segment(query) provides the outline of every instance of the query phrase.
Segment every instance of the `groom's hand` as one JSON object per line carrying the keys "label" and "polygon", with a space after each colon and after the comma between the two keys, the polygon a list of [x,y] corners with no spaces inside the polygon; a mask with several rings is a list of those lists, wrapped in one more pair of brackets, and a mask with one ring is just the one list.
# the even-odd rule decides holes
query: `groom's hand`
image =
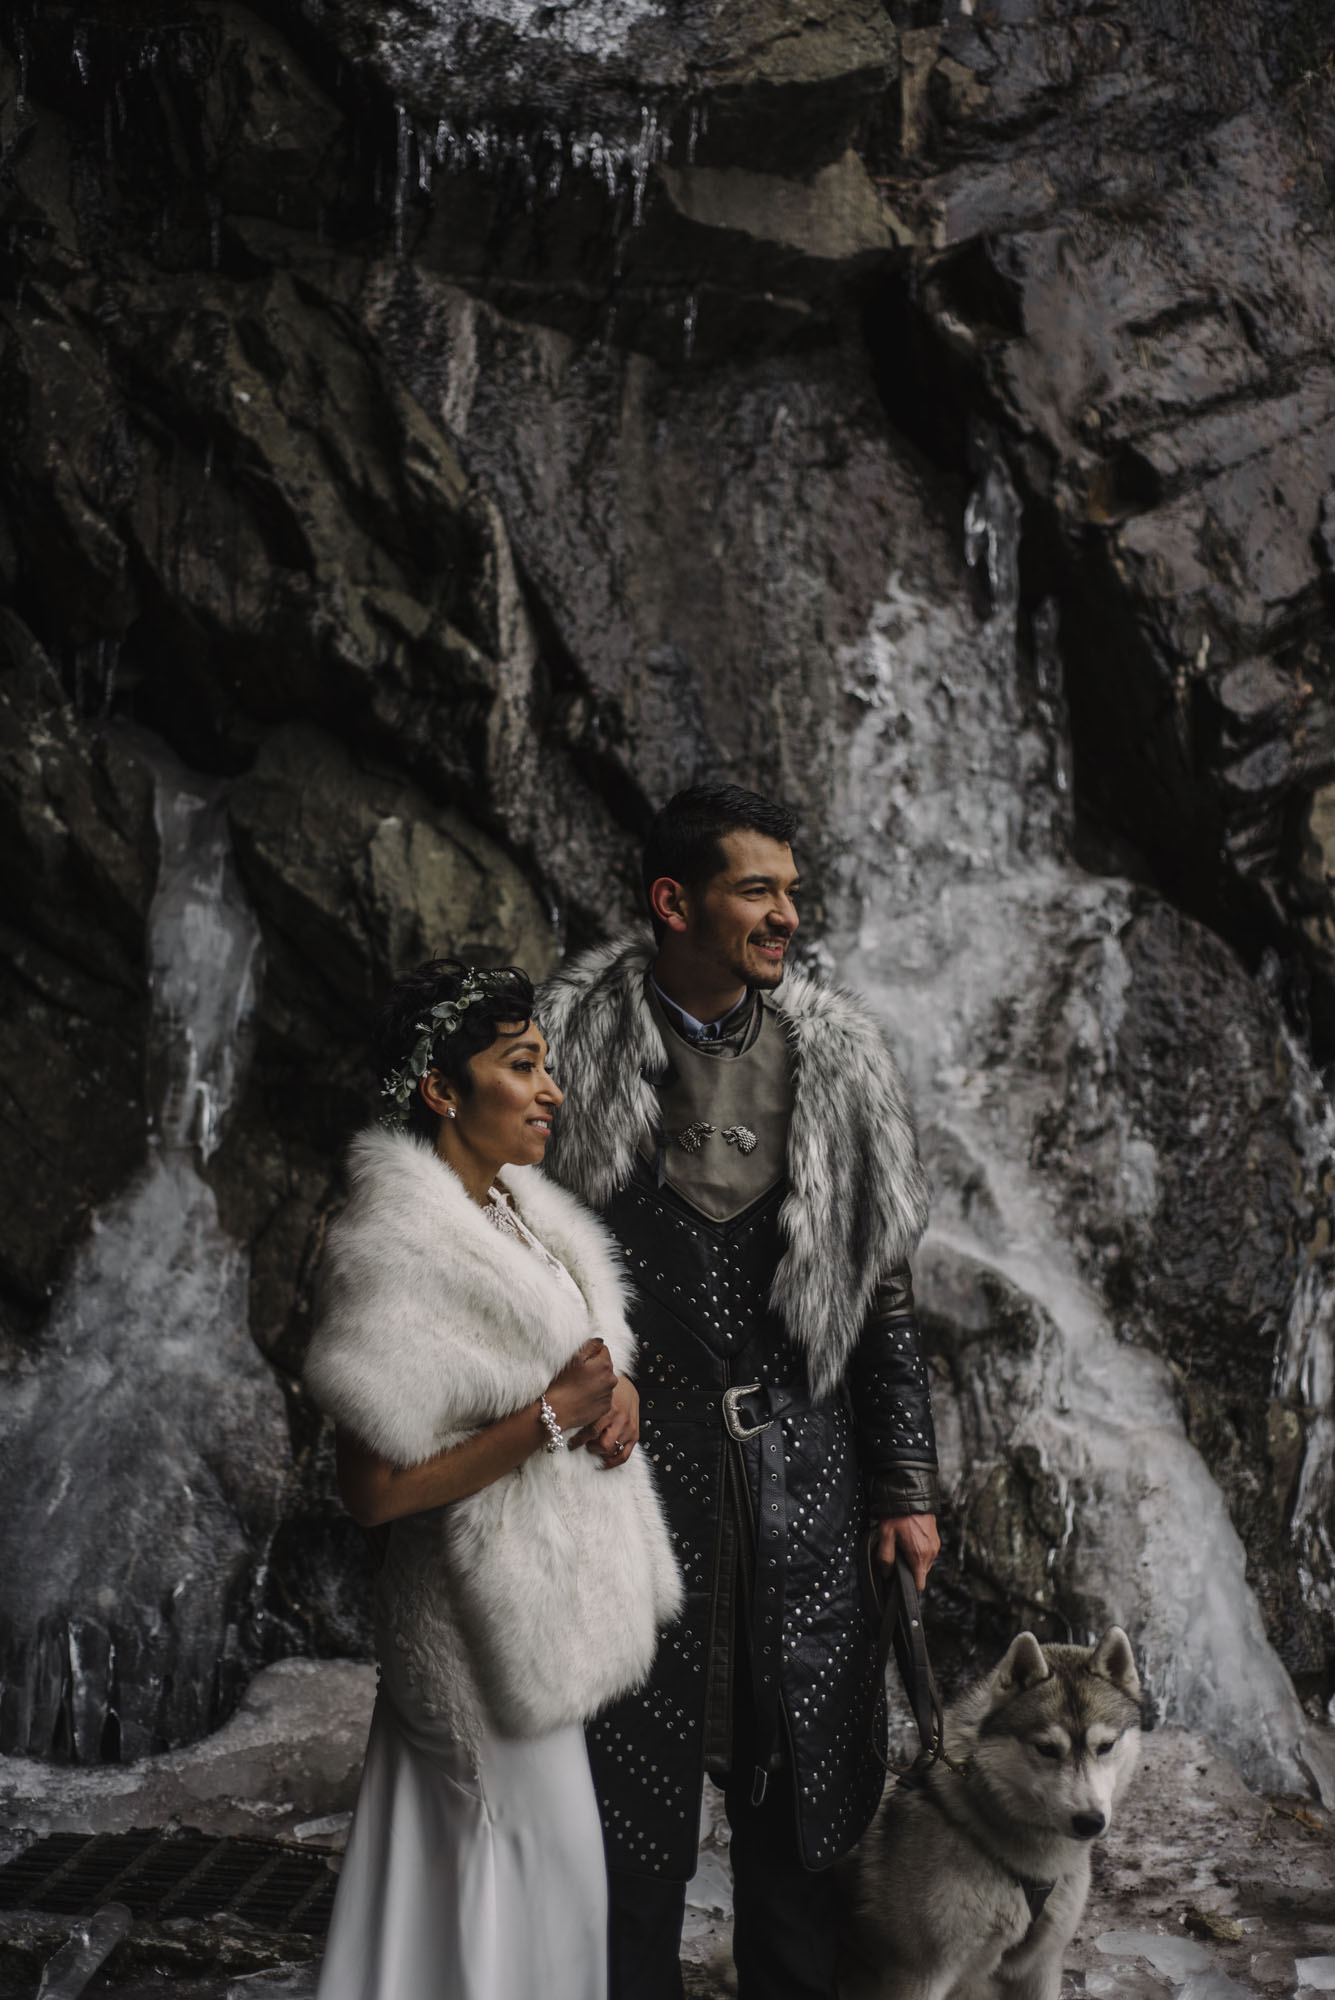
{"label": "groom's hand", "polygon": [[881,1521],[877,1559],[884,1571],[889,1572],[900,1554],[908,1563],[920,1594],[925,1588],[928,1572],[939,1554],[941,1546],[935,1516],[930,1514],[915,1514]]}

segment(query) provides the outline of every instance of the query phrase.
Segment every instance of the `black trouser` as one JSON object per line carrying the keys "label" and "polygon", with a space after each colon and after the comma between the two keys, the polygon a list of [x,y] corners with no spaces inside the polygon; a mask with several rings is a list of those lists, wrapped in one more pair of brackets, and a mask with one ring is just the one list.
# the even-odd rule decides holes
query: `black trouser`
{"label": "black trouser", "polygon": [[[793,1772],[788,1764],[770,1773],[762,1803],[754,1806],[755,1722],[750,1677],[744,1654],[737,1662],[734,1697],[732,1773],[723,1781],[734,1886],[733,1950],[739,1978],[739,2000],[837,2000],[838,1904],[832,1870],[813,1874],[803,1866],[798,1851]],[[679,1958],[686,1884],[610,1871],[610,2000],[681,2000],[683,1989]]]}

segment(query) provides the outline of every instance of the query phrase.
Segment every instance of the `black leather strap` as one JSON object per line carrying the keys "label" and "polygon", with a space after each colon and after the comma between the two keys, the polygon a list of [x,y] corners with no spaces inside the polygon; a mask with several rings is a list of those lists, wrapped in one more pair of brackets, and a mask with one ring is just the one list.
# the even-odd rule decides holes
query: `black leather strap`
{"label": "black leather strap", "polygon": [[777,1420],[783,1409],[773,1407],[781,1398],[772,1399],[773,1418],[757,1438],[760,1458],[760,1494],[757,1515],[756,1565],[753,1592],[751,1648],[757,1731],[757,1756],[751,1801],[758,1806],[763,1799],[779,1737],[781,1709],[780,1671],[785,1597],[788,1510],[783,1436]]}
{"label": "black leather strap", "polygon": [[782,1418],[808,1408],[811,1396],[804,1380],[782,1385],[762,1384],[748,1395],[738,1397],[736,1406],[740,1415],[750,1424],[759,1425],[776,1423]]}
{"label": "black leather strap", "polygon": [[879,1606],[878,1661],[882,1675],[893,1650],[922,1744],[918,1764],[935,1762],[943,1752],[943,1716],[941,1699],[930,1664],[917,1589],[912,1572],[902,1554],[888,1577],[882,1575],[878,1562],[879,1528],[871,1531],[864,1544],[864,1584],[870,1602]]}
{"label": "black leather strap", "polygon": [[763,1800],[779,1742],[781,1723],[781,1668],[788,1545],[788,1503],[784,1441],[780,1419],[809,1407],[810,1395],[805,1380],[779,1385],[762,1383],[744,1394],[735,1390],[731,1409],[742,1430],[754,1435],[759,1454],[759,1491],[756,1528],[756,1556],[752,1610],[751,1659],[756,1719],[757,1758],[751,1799],[756,1806]]}
{"label": "black leather strap", "polygon": [[756,1514],[755,1565],[751,1612],[750,1649],[756,1723],[756,1763],[753,1784],[753,1803],[761,1803],[780,1738],[782,1642],[786,1594],[788,1506],[784,1442],[780,1419],[810,1407],[810,1391],[804,1378],[790,1383],[732,1387],[728,1392],[732,1423],[721,1390],[666,1392],[644,1398],[643,1418],[656,1428],[702,1424],[723,1427],[734,1439],[754,1439],[759,1456],[759,1490]]}
{"label": "black leather strap", "polygon": [[[658,1427],[680,1424],[703,1424],[727,1427],[722,1389],[674,1391],[648,1389],[641,1394],[644,1411]],[[785,1416],[808,1407],[811,1398],[805,1380],[785,1384],[760,1384],[745,1395],[735,1393],[734,1406],[746,1429],[756,1433]]]}

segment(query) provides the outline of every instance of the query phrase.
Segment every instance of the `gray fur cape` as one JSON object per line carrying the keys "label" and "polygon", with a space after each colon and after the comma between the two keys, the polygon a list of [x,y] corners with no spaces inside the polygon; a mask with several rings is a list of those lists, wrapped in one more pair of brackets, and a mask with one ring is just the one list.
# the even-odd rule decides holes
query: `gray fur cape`
{"label": "gray fur cape", "polygon": [[[791,1045],[795,1103],[788,1143],[788,1190],[781,1217],[786,1247],[775,1276],[770,1302],[807,1358],[812,1394],[823,1396],[838,1382],[862,1330],[874,1288],[915,1249],[928,1220],[929,1188],[919,1160],[915,1122],[897,1064],[862,1002],[843,990],[792,968],[770,999]],[[598,1209],[629,1179],[641,1134],[657,1125],[655,1086],[669,1059],[645,997],[645,974],[655,954],[651,935],[642,929],[587,952],[560,970],[541,990],[535,1007],[568,1100],[548,1148],[545,1171]]]}
{"label": "gray fur cape", "polygon": [[[351,1200],[329,1230],[317,1320],[304,1377],[319,1404],[364,1443],[399,1467],[417,1464],[537,1399],[588,1337],[605,1339],[618,1372],[631,1372],[635,1347],[623,1313],[623,1280],[608,1237],[596,1220],[534,1168],[506,1167],[502,1180],[525,1224],[575,1280],[580,1296],[572,1296],[530,1247],[494,1227],[427,1142],[373,1128],[354,1140],[350,1153]],[[487,1726],[514,1737],[536,1736],[589,1717],[642,1682],[653,1663],[658,1629],[680,1609],[680,1584],[650,1465],[641,1452],[609,1472],[588,1452],[537,1452],[517,1469],[468,1498],[395,1522],[377,1590],[377,1635],[385,1679],[471,1744]]]}

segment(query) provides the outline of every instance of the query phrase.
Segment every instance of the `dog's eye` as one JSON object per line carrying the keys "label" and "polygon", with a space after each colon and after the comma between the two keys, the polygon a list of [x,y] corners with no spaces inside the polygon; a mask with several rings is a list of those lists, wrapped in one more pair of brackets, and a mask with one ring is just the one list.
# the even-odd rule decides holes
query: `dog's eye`
{"label": "dog's eye", "polygon": [[1048,1742],[1040,1742],[1033,1746],[1040,1756],[1059,1762],[1063,1753],[1058,1745]]}
{"label": "dog's eye", "polygon": [[1115,1739],[1103,1742],[1095,1746],[1097,1756],[1107,1756],[1113,1750],[1115,1743]]}

